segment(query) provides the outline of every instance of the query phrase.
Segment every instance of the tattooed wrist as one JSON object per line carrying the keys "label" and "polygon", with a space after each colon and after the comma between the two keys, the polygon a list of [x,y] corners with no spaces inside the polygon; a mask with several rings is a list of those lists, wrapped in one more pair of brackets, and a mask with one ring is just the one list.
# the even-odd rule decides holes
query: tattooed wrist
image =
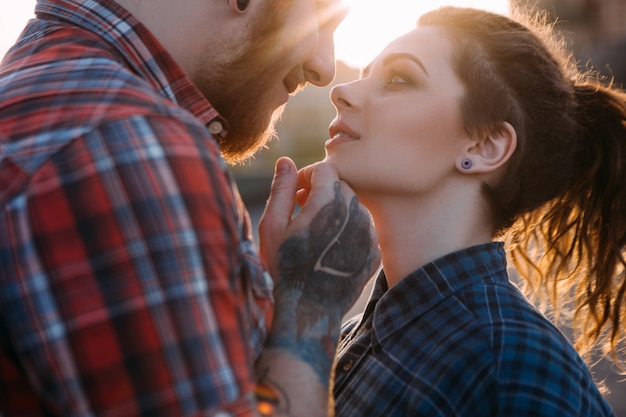
{"label": "tattooed wrist", "polygon": [[341,317],[332,312],[324,311],[322,307],[311,304],[302,299],[302,291],[287,285],[278,285],[275,291],[275,310],[271,333],[266,346],[270,348],[285,350],[302,361],[309,364],[318,377],[320,384],[327,385],[339,337]]}
{"label": "tattooed wrist", "polygon": [[283,242],[279,250],[279,274],[274,292],[276,303],[275,320],[268,346],[287,350],[312,366],[323,385],[327,385],[337,344],[342,317],[359,295],[368,278],[374,256],[371,245],[369,215],[361,207],[355,196],[347,204],[342,194],[340,183],[336,182],[334,199],[320,210],[307,229]]}
{"label": "tattooed wrist", "polygon": [[[334,354],[337,344],[336,340],[302,337],[296,340],[289,336],[278,334],[272,336],[268,339],[267,348],[284,350],[288,352],[299,360],[309,365],[315,374],[320,385],[327,387],[329,386],[331,372],[334,360]],[[333,354],[329,354],[329,350],[332,350]],[[328,344],[324,345],[325,340]]]}

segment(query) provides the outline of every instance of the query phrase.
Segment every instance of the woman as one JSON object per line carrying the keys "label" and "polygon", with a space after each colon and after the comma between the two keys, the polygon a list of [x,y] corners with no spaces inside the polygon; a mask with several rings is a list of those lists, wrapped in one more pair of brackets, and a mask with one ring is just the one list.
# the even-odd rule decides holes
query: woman
{"label": "woman", "polygon": [[[379,235],[384,265],[363,315],[347,323],[340,347],[334,389],[337,416],[612,416],[580,355],[588,358],[594,346],[604,347],[604,353],[616,353],[622,336],[626,224],[626,112],[624,93],[578,71],[559,43],[543,40],[540,29],[497,14],[471,9],[443,8],[421,16],[416,29],[392,42],[364,71],[360,80],[335,87],[330,95],[338,115],[331,125],[324,163],[332,164],[371,213]],[[504,246],[530,294],[551,306],[551,319],[572,318],[576,350],[554,325],[532,306],[508,279]],[[307,198],[303,188],[298,199]],[[306,178],[308,167],[299,173]]]}

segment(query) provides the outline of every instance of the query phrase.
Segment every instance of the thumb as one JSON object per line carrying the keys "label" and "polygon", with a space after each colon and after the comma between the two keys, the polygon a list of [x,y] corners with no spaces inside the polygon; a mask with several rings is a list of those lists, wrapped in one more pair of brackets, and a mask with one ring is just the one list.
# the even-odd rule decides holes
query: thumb
{"label": "thumb", "polygon": [[284,228],[288,225],[295,206],[295,195],[298,186],[297,181],[297,172],[294,161],[287,157],[282,157],[277,160],[275,168],[275,172],[270,191],[270,195],[264,211],[263,217],[267,217]]}
{"label": "thumb", "polygon": [[295,206],[295,196],[298,185],[297,170],[294,162],[289,157],[282,157],[277,160],[275,168],[275,172],[270,191],[270,195],[265,208],[258,227],[261,249],[269,249],[277,243],[276,240],[283,236],[286,229],[290,223]]}

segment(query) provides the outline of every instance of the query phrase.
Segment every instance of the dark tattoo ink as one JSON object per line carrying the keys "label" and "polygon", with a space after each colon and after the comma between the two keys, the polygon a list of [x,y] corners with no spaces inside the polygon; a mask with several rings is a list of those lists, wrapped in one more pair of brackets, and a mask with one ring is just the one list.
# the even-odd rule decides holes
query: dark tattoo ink
{"label": "dark tattoo ink", "polygon": [[[374,254],[371,247],[370,228],[370,219],[366,212],[362,210],[355,196],[347,205],[341,191],[338,181],[335,185],[335,199],[320,210],[305,233],[288,239],[281,245],[279,263],[281,275],[276,288],[277,294],[282,292],[284,296],[297,298],[294,303],[294,316],[289,319],[295,320],[297,346],[289,346],[304,360],[312,365],[324,383],[330,372],[338,332],[343,314],[357,299],[366,281],[370,276],[370,269]],[[302,338],[302,334],[314,328],[317,333],[317,338]],[[288,343],[289,337],[280,337],[274,340],[284,347],[283,343]]]}

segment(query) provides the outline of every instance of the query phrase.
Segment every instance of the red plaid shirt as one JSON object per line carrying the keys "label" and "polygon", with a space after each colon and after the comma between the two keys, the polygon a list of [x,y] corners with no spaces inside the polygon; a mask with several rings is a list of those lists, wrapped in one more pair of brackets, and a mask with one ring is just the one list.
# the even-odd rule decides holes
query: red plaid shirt
{"label": "red plaid shirt", "polygon": [[226,135],[226,124],[149,32],[111,0],[39,0],[36,11],[39,18],[31,21],[0,67],[0,415],[124,416],[137,415],[214,415],[222,411],[236,415],[251,415],[253,408],[253,363],[264,342],[271,308],[271,284],[253,247],[248,217],[212,134]]}

